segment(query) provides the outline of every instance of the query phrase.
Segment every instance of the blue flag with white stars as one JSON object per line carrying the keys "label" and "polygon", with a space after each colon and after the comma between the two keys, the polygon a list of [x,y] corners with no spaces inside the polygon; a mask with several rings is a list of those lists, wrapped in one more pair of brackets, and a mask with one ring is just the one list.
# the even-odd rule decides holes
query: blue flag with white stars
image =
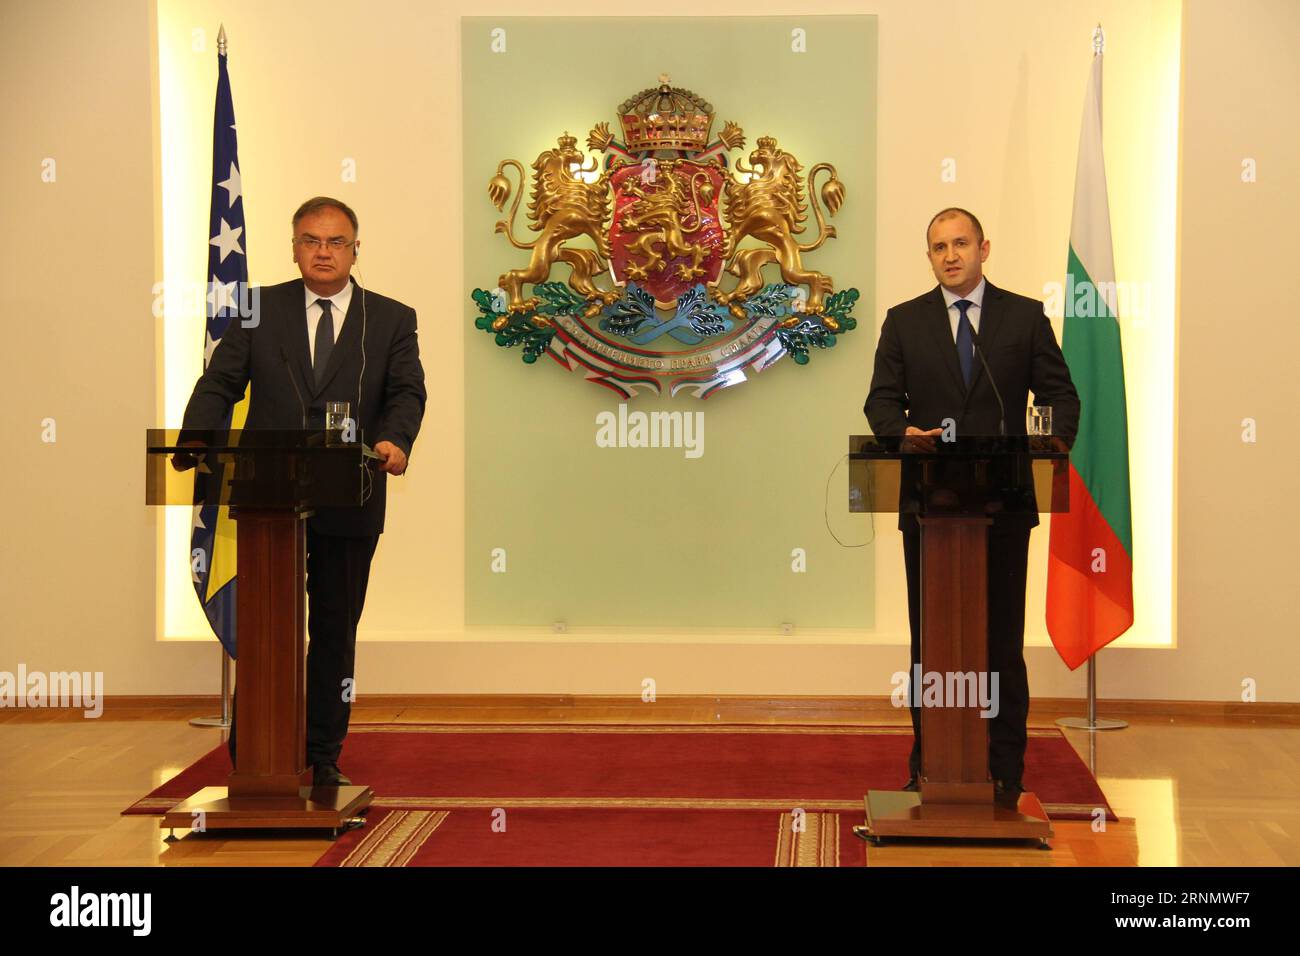
{"label": "blue flag with white stars", "polygon": [[[218,55],[218,78],[215,103],[206,318],[204,341],[204,368],[232,322],[241,320],[241,303],[247,307],[248,270],[245,249],[245,218],[238,158],[234,111],[223,34]],[[200,504],[196,498],[190,548],[192,578],[196,593],[212,629],[231,658],[236,657],[236,578],[235,533],[227,508]],[[246,411],[246,400],[239,403],[221,427],[240,427]]]}

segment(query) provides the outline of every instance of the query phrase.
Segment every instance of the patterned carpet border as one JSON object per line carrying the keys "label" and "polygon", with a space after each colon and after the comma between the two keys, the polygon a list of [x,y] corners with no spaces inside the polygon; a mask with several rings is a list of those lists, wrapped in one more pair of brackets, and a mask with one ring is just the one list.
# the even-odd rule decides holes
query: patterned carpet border
{"label": "patterned carpet border", "polygon": [[[656,861],[646,864],[630,855],[638,840],[624,841],[613,855],[596,847],[593,851],[600,866],[680,865],[711,866],[833,867],[865,865],[865,846],[851,836],[850,819],[834,812],[813,812],[796,815],[788,811],[776,813],[776,820],[747,813],[738,818],[745,833],[745,845],[737,847],[734,830],[708,811],[694,823],[701,828],[722,826],[733,834],[729,846],[719,849],[703,841],[675,822],[673,834],[666,836],[660,828],[650,839]],[[457,816],[450,810],[403,808],[374,809],[366,828],[348,832],[315,863],[315,867],[388,868],[436,866],[585,865],[580,857],[557,846],[563,861],[558,864],[546,859],[536,842],[505,853],[493,853],[492,840],[504,838],[479,835],[467,844],[463,820],[458,834],[455,825],[443,826]]]}
{"label": "patterned carpet border", "polygon": [[[776,724],[766,725],[717,723],[713,724],[635,724],[559,723],[553,724],[530,722],[481,724],[425,723],[390,721],[351,724],[348,733],[402,732],[440,734],[550,733],[670,734],[677,733],[725,733],[730,734],[761,733],[841,735],[912,735],[911,725],[818,725]],[[1028,737],[1065,737],[1059,728],[1028,728]]]}

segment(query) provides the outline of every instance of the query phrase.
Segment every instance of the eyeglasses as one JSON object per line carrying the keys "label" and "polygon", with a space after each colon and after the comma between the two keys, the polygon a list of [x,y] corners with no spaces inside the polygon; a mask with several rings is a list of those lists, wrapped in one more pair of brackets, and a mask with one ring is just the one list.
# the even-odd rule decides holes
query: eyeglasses
{"label": "eyeglasses", "polygon": [[323,246],[332,251],[339,251],[352,245],[356,240],[346,240],[340,237],[336,237],[325,240],[312,236],[295,237],[294,242],[306,249],[315,251]]}

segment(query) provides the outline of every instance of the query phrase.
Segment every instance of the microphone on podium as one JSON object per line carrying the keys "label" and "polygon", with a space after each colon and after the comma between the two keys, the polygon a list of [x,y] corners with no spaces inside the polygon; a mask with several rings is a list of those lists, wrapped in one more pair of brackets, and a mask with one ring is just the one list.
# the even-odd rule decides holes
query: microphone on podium
{"label": "microphone on podium", "polygon": [[1007,433],[1006,427],[1005,408],[1002,397],[998,388],[996,382],[979,343],[979,338],[972,325],[971,327],[972,343],[976,353],[979,357],[993,390],[1000,408],[1000,436],[1005,437]]}
{"label": "microphone on podium", "polygon": [[304,431],[307,429],[305,404],[300,391],[294,378],[288,354],[285,347],[282,344],[279,351],[289,379],[299,402],[301,413],[301,426]]}

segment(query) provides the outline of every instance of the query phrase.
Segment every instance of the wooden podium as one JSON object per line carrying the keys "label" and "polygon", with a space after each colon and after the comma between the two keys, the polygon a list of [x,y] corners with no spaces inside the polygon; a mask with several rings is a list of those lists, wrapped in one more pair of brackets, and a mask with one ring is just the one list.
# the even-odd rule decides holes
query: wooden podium
{"label": "wooden podium", "polygon": [[[982,675],[988,680],[987,538],[994,516],[1068,510],[1068,452],[1051,437],[1010,436],[934,442],[934,451],[920,451],[915,444],[871,436],[853,436],[850,451],[850,511],[915,513],[921,528],[921,675],[943,674],[946,687],[956,686],[947,675]],[[988,768],[988,728],[977,694],[965,694],[963,702],[944,701],[944,706],[922,706],[922,770],[919,793],[903,791],[869,791],[865,798],[866,823],[859,833],[875,844],[887,837],[1038,839],[1043,847],[1054,833],[1038,799],[1026,790],[1014,808],[996,805]]]}
{"label": "wooden podium", "polygon": [[305,605],[306,521],[314,507],[360,506],[368,480],[363,443],[329,443],[321,431],[148,431],[146,495],[148,505],[227,505],[237,527],[236,765],[225,787],[204,787],[163,815],[162,829],[304,828],[338,830],[372,802],[374,792],[367,786],[311,787],[306,762]]}

